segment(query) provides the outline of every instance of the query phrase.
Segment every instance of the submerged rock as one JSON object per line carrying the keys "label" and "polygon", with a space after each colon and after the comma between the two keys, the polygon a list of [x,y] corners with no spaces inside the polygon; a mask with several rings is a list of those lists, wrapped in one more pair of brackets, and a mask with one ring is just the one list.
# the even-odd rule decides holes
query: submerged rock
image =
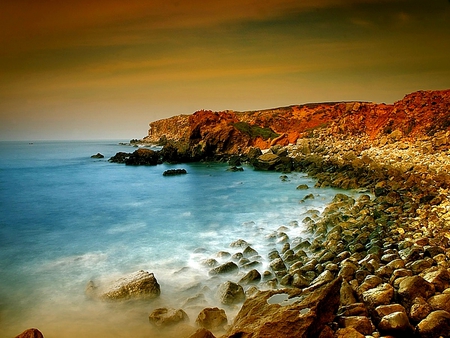
{"label": "submerged rock", "polygon": [[164,308],[158,308],[152,312],[149,316],[149,321],[153,324],[158,327],[162,327],[169,326],[185,321],[189,321],[189,317],[182,309]]}
{"label": "submerged rock", "polygon": [[198,316],[196,320],[197,326],[210,330],[223,330],[226,325],[227,325],[228,321],[225,311],[216,307],[214,308],[206,308],[201,311]]}

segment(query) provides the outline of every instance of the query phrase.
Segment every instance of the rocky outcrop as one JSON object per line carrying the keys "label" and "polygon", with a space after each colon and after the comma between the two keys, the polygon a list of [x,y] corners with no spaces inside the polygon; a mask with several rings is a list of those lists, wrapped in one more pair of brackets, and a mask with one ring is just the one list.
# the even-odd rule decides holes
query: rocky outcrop
{"label": "rocky outcrop", "polygon": [[181,309],[165,308],[158,308],[153,311],[149,316],[149,322],[158,327],[165,327],[177,324],[183,322],[189,321],[189,318],[185,311]]}
{"label": "rocky outcrop", "polygon": [[[450,120],[448,112],[450,104],[450,89],[440,91],[419,91],[407,95],[401,100],[393,104],[378,104],[366,102],[347,102],[306,104],[266,110],[241,112],[229,111],[215,112],[202,110],[190,115],[182,115],[150,123],[149,134],[141,141],[159,144],[172,147],[172,158],[176,156],[195,160],[220,154],[230,154],[245,153],[252,147],[267,149],[274,145],[285,146],[309,137],[319,130],[333,136],[342,135],[365,136],[372,140],[386,135],[395,140],[400,137],[415,138],[422,135],[432,135],[439,131],[450,129]],[[440,138],[435,141],[439,144],[448,144],[448,138]],[[308,146],[304,146],[302,151],[309,152]]]}
{"label": "rocky outcrop", "polygon": [[[339,291],[341,283],[340,277],[330,283],[311,291],[306,290],[292,289],[266,291],[262,291],[253,297],[246,300],[235,319],[232,327],[226,337],[258,338],[267,337],[289,338],[294,337],[318,337],[328,323],[333,321],[339,304]],[[273,300],[278,295],[285,295],[291,299],[284,304]]]}

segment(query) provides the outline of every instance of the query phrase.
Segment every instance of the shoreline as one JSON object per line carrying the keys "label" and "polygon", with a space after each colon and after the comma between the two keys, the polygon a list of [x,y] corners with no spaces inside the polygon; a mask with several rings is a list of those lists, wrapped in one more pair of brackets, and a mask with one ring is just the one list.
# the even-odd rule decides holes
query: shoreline
{"label": "shoreline", "polygon": [[[324,187],[328,186],[346,189],[357,189],[373,193],[374,198],[364,195],[358,200],[344,197],[345,192],[315,220],[309,219],[308,229],[315,239],[301,250],[307,253],[291,262],[283,260],[287,268],[284,275],[277,275],[278,285],[273,294],[296,291],[306,295],[340,279],[339,303],[333,314],[331,323],[322,323],[320,333],[325,337],[338,337],[350,334],[376,338],[387,335],[401,336],[432,337],[436,334],[445,336],[450,323],[449,303],[450,297],[450,247],[450,202],[448,192],[450,180],[446,170],[450,164],[448,155],[450,140],[449,133],[441,132],[434,136],[411,140],[395,134],[375,141],[362,137],[333,137],[317,130],[315,137],[299,140],[297,144],[284,147],[275,146],[268,152],[280,157],[284,155],[292,158],[292,170],[304,172],[318,180],[317,186]],[[267,333],[262,319],[258,327],[242,318],[250,303],[254,303],[265,291],[257,291],[253,296],[247,298],[227,332],[216,337],[258,337]],[[273,313],[265,318],[266,323],[271,323],[274,317]],[[261,300],[258,306],[265,308],[268,304]],[[278,252],[281,258],[290,248],[283,252]],[[277,167],[281,171],[287,168]]]}

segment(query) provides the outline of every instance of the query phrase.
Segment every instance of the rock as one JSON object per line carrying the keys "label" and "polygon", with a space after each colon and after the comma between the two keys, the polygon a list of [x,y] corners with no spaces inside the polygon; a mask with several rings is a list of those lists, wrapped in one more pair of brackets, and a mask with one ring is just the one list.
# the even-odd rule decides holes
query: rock
{"label": "rock", "polygon": [[253,167],[257,170],[266,170],[264,171],[271,170],[275,170],[275,167],[279,164],[280,164],[281,160],[280,156],[270,153],[267,153],[260,155],[257,159],[252,162]]}
{"label": "rock", "polygon": [[245,170],[241,167],[233,166],[230,167],[225,170],[232,172],[240,172]]}
{"label": "rock", "polygon": [[227,305],[229,305],[243,302],[245,299],[245,294],[243,289],[241,285],[228,281],[226,282],[221,284],[218,289],[217,294],[218,297],[222,304]]}
{"label": "rock", "polygon": [[356,298],[354,292],[349,283],[345,280],[343,280],[342,283],[340,291],[340,304],[343,306],[350,305],[356,303]]}
{"label": "rock", "polygon": [[398,304],[390,304],[386,305],[381,305],[375,308],[373,312],[373,317],[376,323],[379,323],[382,318],[395,312],[402,312],[406,314],[404,315],[407,315],[406,310],[402,305]]}
{"label": "rock", "polygon": [[394,288],[390,284],[384,283],[374,288],[364,292],[362,296],[364,302],[369,308],[373,309],[380,305],[385,305],[389,304],[392,299],[394,295]]}
{"label": "rock", "polygon": [[206,308],[201,311],[198,316],[196,320],[196,325],[203,328],[210,330],[223,330],[226,325],[227,325],[228,321],[225,311],[216,307],[214,308]]}
{"label": "rock", "polygon": [[98,153],[96,154],[91,156],[91,158],[94,158],[99,159],[104,158],[104,155],[100,154],[102,153]]}
{"label": "rock", "polygon": [[444,310],[450,313],[450,294],[441,294],[439,295],[435,295],[429,298],[427,302],[430,305],[433,310]]}
{"label": "rock", "polygon": [[441,310],[437,310],[432,312],[424,319],[418,324],[416,328],[416,332],[420,338],[432,338],[441,337],[446,338],[450,337],[450,314],[446,311]]}
{"label": "rock", "polygon": [[408,317],[405,312],[394,312],[383,317],[378,325],[379,332],[385,335],[400,336],[409,337],[413,332],[413,328],[410,323]]}
{"label": "rock", "polygon": [[306,184],[302,184],[298,185],[296,189],[299,190],[305,190],[309,189],[309,186]]}
{"label": "rock", "polygon": [[33,328],[29,329],[28,329],[23,332],[15,337],[16,338],[44,338],[43,334],[37,329]]}
{"label": "rock", "polygon": [[234,262],[228,262],[214,268],[209,271],[209,275],[228,274],[235,272],[236,272],[240,269],[239,268]]}
{"label": "rock", "polygon": [[199,329],[187,338],[216,338],[210,331],[204,328],[201,328]]}
{"label": "rock", "polygon": [[338,312],[337,315],[346,317],[353,316],[363,316],[367,317],[369,316],[368,311],[364,304],[362,303],[356,303],[348,305],[344,306],[344,305],[340,307]]}
{"label": "rock", "polygon": [[417,297],[413,300],[409,315],[411,321],[417,323],[424,319],[432,312],[432,308],[431,307],[423,297]]}
{"label": "rock", "polygon": [[417,297],[422,297],[426,299],[433,295],[435,293],[435,289],[434,285],[428,282],[421,277],[416,275],[417,276],[406,277],[400,282],[399,286],[398,295],[401,302],[406,308],[410,307],[413,300]]}
{"label": "rock", "polygon": [[336,331],[336,333],[335,338],[365,338],[366,336],[357,331],[355,328],[351,327],[346,327],[348,328],[341,328]]}
{"label": "rock", "polygon": [[159,153],[150,149],[148,149],[140,148],[132,153],[131,155],[126,158],[125,157],[124,163],[127,165],[156,165],[161,162],[160,159]]}
{"label": "rock", "polygon": [[274,272],[285,271],[287,270],[286,266],[281,258],[277,258],[270,262],[270,266],[271,268]]}
{"label": "rock", "polygon": [[128,159],[131,154],[132,153],[118,152],[112,157],[108,160],[109,162],[116,163],[125,163],[125,160]]}
{"label": "rock", "polygon": [[257,256],[258,254],[258,252],[249,246],[248,246],[244,249],[243,254],[243,256],[247,258],[249,258],[253,256]]}
{"label": "rock", "polygon": [[164,327],[169,326],[180,323],[180,322],[189,321],[189,317],[182,309],[164,308],[158,308],[153,311],[149,316],[149,321],[153,324],[158,327]]}
{"label": "rock", "polygon": [[[333,321],[339,302],[340,279],[338,278],[333,281],[311,292],[302,293],[301,297],[297,298],[299,291],[298,289],[275,290],[261,291],[253,297],[246,300],[236,317],[233,326],[227,331],[227,337],[239,337],[243,338],[248,337],[256,338],[271,337],[283,338],[302,337],[318,337],[324,328],[326,323]],[[287,295],[291,297],[290,301],[285,305],[281,306],[277,303],[268,303],[268,300],[274,295]]]}
{"label": "rock", "polygon": [[187,174],[187,171],[184,169],[170,169],[163,172],[163,176],[169,176],[180,175]]}
{"label": "rock", "polygon": [[435,266],[432,267],[424,271],[419,275],[424,278],[427,282],[431,283],[435,286],[435,290],[439,292],[441,292],[446,289],[450,286],[450,274],[448,270],[444,268]]}
{"label": "rock", "polygon": [[254,283],[258,283],[261,279],[261,275],[256,269],[252,269],[243,277],[239,280],[239,284],[243,284],[245,285]]}
{"label": "rock", "polygon": [[369,318],[365,316],[351,316],[347,317],[340,317],[338,320],[339,326],[345,328],[349,328],[349,327],[353,328],[360,333],[364,335],[368,335],[372,333],[375,329],[375,327]]}
{"label": "rock", "polygon": [[235,241],[230,244],[230,247],[235,248],[247,248],[245,247],[249,246],[248,242],[246,242],[246,241],[242,239],[239,239]]}
{"label": "rock", "polygon": [[113,286],[110,287],[109,290],[101,294],[100,298],[108,300],[116,300],[139,299],[152,299],[158,297],[160,294],[160,286],[153,274],[142,270],[116,281]]}

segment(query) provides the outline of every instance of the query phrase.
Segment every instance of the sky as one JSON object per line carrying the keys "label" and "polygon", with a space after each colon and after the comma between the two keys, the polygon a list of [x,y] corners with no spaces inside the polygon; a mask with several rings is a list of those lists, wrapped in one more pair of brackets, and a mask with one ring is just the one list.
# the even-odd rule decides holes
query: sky
{"label": "sky", "polygon": [[149,122],[181,114],[190,114],[200,109],[246,111],[325,101],[367,101],[379,103],[392,103],[417,90],[450,89],[450,0],[440,0],[166,0],[1,0],[0,8],[0,140],[132,139],[146,136]]}

